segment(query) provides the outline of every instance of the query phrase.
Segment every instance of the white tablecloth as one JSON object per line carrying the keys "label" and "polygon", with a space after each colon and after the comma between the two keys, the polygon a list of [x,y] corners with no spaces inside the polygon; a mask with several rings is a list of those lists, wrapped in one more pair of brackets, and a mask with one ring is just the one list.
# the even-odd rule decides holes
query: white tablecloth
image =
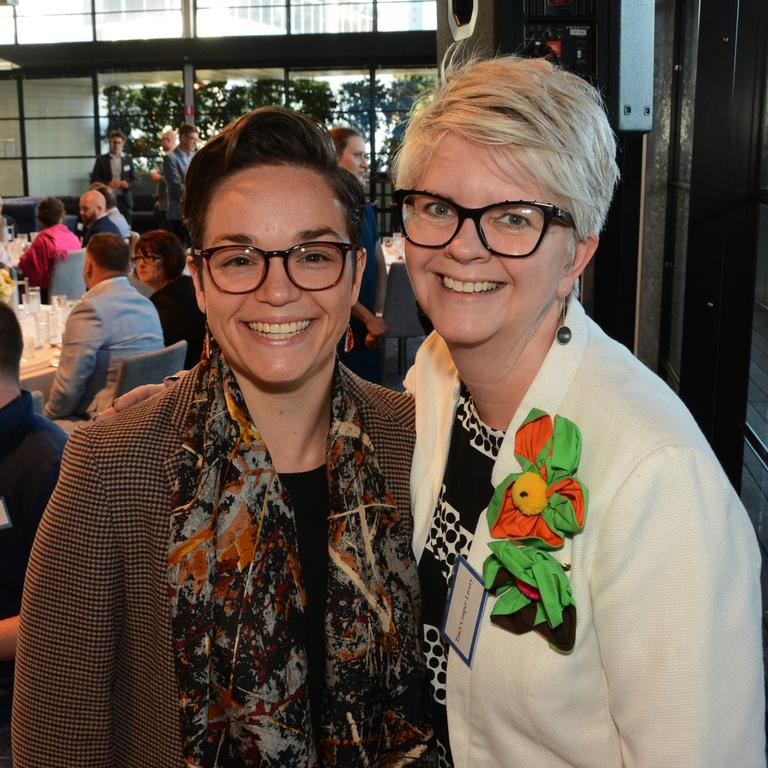
{"label": "white tablecloth", "polygon": [[47,400],[60,355],[60,348],[51,346],[47,346],[40,349],[36,349],[33,355],[28,359],[22,359],[20,373],[21,388],[32,391],[37,390],[42,391],[45,399]]}

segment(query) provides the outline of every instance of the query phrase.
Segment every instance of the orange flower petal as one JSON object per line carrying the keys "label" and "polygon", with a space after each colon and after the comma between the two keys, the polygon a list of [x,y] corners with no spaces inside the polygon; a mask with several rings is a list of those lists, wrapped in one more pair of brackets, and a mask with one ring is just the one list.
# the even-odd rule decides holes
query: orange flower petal
{"label": "orange flower petal", "polygon": [[552,532],[546,523],[540,515],[524,515],[513,501],[510,490],[505,496],[501,511],[496,522],[490,532],[493,538],[537,538],[554,547],[562,546],[563,538]]}
{"label": "orange flower petal", "polygon": [[531,462],[535,464],[537,455],[541,452],[548,440],[552,437],[553,431],[552,423],[548,415],[544,414],[543,415],[527,423],[517,431],[515,438],[515,453],[523,456]]}
{"label": "orange flower petal", "polygon": [[568,499],[573,506],[574,512],[579,526],[582,526],[584,522],[585,512],[584,495],[580,484],[574,477],[566,477],[551,486],[547,489],[547,496],[549,497],[556,492]]}

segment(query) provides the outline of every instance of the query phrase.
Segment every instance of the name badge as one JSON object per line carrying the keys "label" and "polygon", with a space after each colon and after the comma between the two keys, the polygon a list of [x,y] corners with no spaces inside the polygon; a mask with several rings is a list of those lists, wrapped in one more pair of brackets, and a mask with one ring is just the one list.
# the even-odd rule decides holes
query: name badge
{"label": "name badge", "polygon": [[7,507],[6,502],[4,497],[0,496],[0,530],[12,527],[12,523]]}
{"label": "name badge", "polygon": [[479,627],[488,593],[485,589],[483,579],[469,564],[463,556],[457,556],[453,577],[441,630],[446,640],[467,666],[471,666],[476,644]]}
{"label": "name badge", "polygon": [[130,171],[130,164],[127,164],[123,166],[123,171],[127,172]]}

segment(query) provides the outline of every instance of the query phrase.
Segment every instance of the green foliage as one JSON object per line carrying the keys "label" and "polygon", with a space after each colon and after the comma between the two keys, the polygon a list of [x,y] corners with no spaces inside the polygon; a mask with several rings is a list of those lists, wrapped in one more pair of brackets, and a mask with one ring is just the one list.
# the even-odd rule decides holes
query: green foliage
{"label": "green foliage", "polygon": [[[235,118],[258,106],[287,104],[328,126],[339,123],[351,124],[365,136],[369,136],[375,131],[384,133],[383,148],[378,141],[380,159],[388,158],[401,140],[407,115],[414,100],[425,88],[434,84],[434,76],[418,74],[399,75],[388,85],[376,78],[372,94],[369,78],[345,81],[335,93],[329,83],[323,80],[308,78],[289,79],[287,85],[283,79],[269,78],[232,83],[219,80],[201,84],[195,91],[197,122],[203,140],[215,134]],[[139,168],[150,164],[140,159],[158,157],[159,136],[167,126],[178,127],[183,121],[183,90],[181,86],[169,84],[146,86],[109,86],[102,91],[108,117],[108,131],[120,128],[127,137],[126,150],[138,158]],[[371,124],[374,114],[376,125]]]}

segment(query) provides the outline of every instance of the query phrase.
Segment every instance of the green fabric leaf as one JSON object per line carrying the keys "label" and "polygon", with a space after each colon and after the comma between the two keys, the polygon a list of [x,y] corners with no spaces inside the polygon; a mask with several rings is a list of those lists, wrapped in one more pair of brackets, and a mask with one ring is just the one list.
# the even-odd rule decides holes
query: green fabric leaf
{"label": "green fabric leaf", "polygon": [[547,482],[551,485],[567,476],[574,474],[578,467],[581,450],[581,433],[575,423],[564,417],[556,416],[554,421],[552,455],[543,458],[547,469]]}
{"label": "green fabric leaf", "polygon": [[497,521],[502,509],[505,494],[507,490],[515,481],[519,477],[521,473],[512,473],[507,476],[496,488],[486,511],[486,517],[490,531]]}

